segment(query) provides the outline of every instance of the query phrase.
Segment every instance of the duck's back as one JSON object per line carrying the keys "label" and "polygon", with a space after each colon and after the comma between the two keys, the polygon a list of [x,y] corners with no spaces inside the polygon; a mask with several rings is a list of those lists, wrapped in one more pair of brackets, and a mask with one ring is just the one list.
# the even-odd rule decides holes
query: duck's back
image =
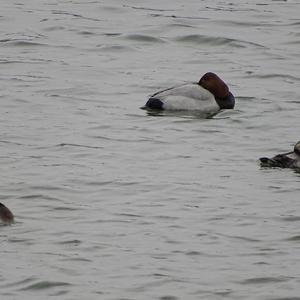
{"label": "duck's back", "polygon": [[212,93],[202,87],[196,83],[190,83],[164,90],[156,93],[151,96],[151,98],[160,99],[163,103],[163,108],[167,110],[196,110],[206,112],[216,112],[220,110],[220,108],[215,99]]}

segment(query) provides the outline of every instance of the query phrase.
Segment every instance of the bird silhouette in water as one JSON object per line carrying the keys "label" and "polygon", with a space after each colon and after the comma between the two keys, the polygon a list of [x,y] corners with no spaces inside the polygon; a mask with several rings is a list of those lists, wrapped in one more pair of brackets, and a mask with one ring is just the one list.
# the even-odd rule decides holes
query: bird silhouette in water
{"label": "bird silhouette in water", "polygon": [[1,222],[5,224],[10,224],[14,222],[14,216],[13,214],[4,204],[0,203],[0,224]]}

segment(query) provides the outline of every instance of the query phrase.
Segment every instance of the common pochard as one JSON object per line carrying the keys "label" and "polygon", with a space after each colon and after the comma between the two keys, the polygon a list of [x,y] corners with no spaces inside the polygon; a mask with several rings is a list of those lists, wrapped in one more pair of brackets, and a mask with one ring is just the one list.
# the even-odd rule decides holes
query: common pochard
{"label": "common pochard", "polygon": [[202,76],[199,82],[191,83],[187,83],[179,86],[173,87],[157,92],[150,96],[147,102],[143,108],[153,110],[192,110],[207,113],[215,113],[222,109],[233,109],[235,104],[235,99],[232,93],[230,92],[228,87],[223,80],[214,73],[208,72]]}

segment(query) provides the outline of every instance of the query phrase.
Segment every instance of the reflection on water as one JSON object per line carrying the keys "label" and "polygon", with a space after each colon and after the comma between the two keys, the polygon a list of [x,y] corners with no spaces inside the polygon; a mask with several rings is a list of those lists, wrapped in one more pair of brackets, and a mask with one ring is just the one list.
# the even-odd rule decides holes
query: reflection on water
{"label": "reflection on water", "polygon": [[[299,2],[294,0],[286,1],[191,1],[183,5],[181,1],[147,2],[51,1],[40,3],[30,0],[23,3],[9,2],[1,4],[0,29],[1,132],[0,137],[1,190],[0,201],[9,207],[15,215],[16,224],[0,227],[2,267],[0,274],[0,295],[6,299],[58,296],[64,299],[206,299],[299,299],[298,253],[300,212],[299,205],[300,175],[292,170],[260,168],[258,158],[270,154],[283,153],[299,140]],[[206,71],[216,72],[227,82],[236,98],[236,108],[210,117],[190,113],[151,113],[140,109],[149,95],[158,90],[190,81],[198,81]]]}

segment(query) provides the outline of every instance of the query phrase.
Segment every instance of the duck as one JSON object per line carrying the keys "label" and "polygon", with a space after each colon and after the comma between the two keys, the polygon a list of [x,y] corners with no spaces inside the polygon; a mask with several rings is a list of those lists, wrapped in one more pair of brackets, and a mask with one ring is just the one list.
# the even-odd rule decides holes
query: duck
{"label": "duck", "polygon": [[197,111],[207,113],[216,113],[223,109],[233,109],[235,105],[235,98],[229,90],[227,85],[219,76],[212,72],[206,72],[198,82],[187,83],[160,91],[157,92],[151,95],[146,103],[142,108],[148,110],[165,110],[176,111],[180,110]]}
{"label": "duck", "polygon": [[294,146],[294,147],[293,151],[281,154],[275,155],[275,156],[271,158],[265,157],[260,158],[260,163],[262,167],[273,167],[288,168],[300,170],[300,141],[298,141]]}
{"label": "duck", "polygon": [[12,213],[4,204],[0,203],[0,224],[1,222],[5,224],[10,224],[14,222],[14,215]]}

